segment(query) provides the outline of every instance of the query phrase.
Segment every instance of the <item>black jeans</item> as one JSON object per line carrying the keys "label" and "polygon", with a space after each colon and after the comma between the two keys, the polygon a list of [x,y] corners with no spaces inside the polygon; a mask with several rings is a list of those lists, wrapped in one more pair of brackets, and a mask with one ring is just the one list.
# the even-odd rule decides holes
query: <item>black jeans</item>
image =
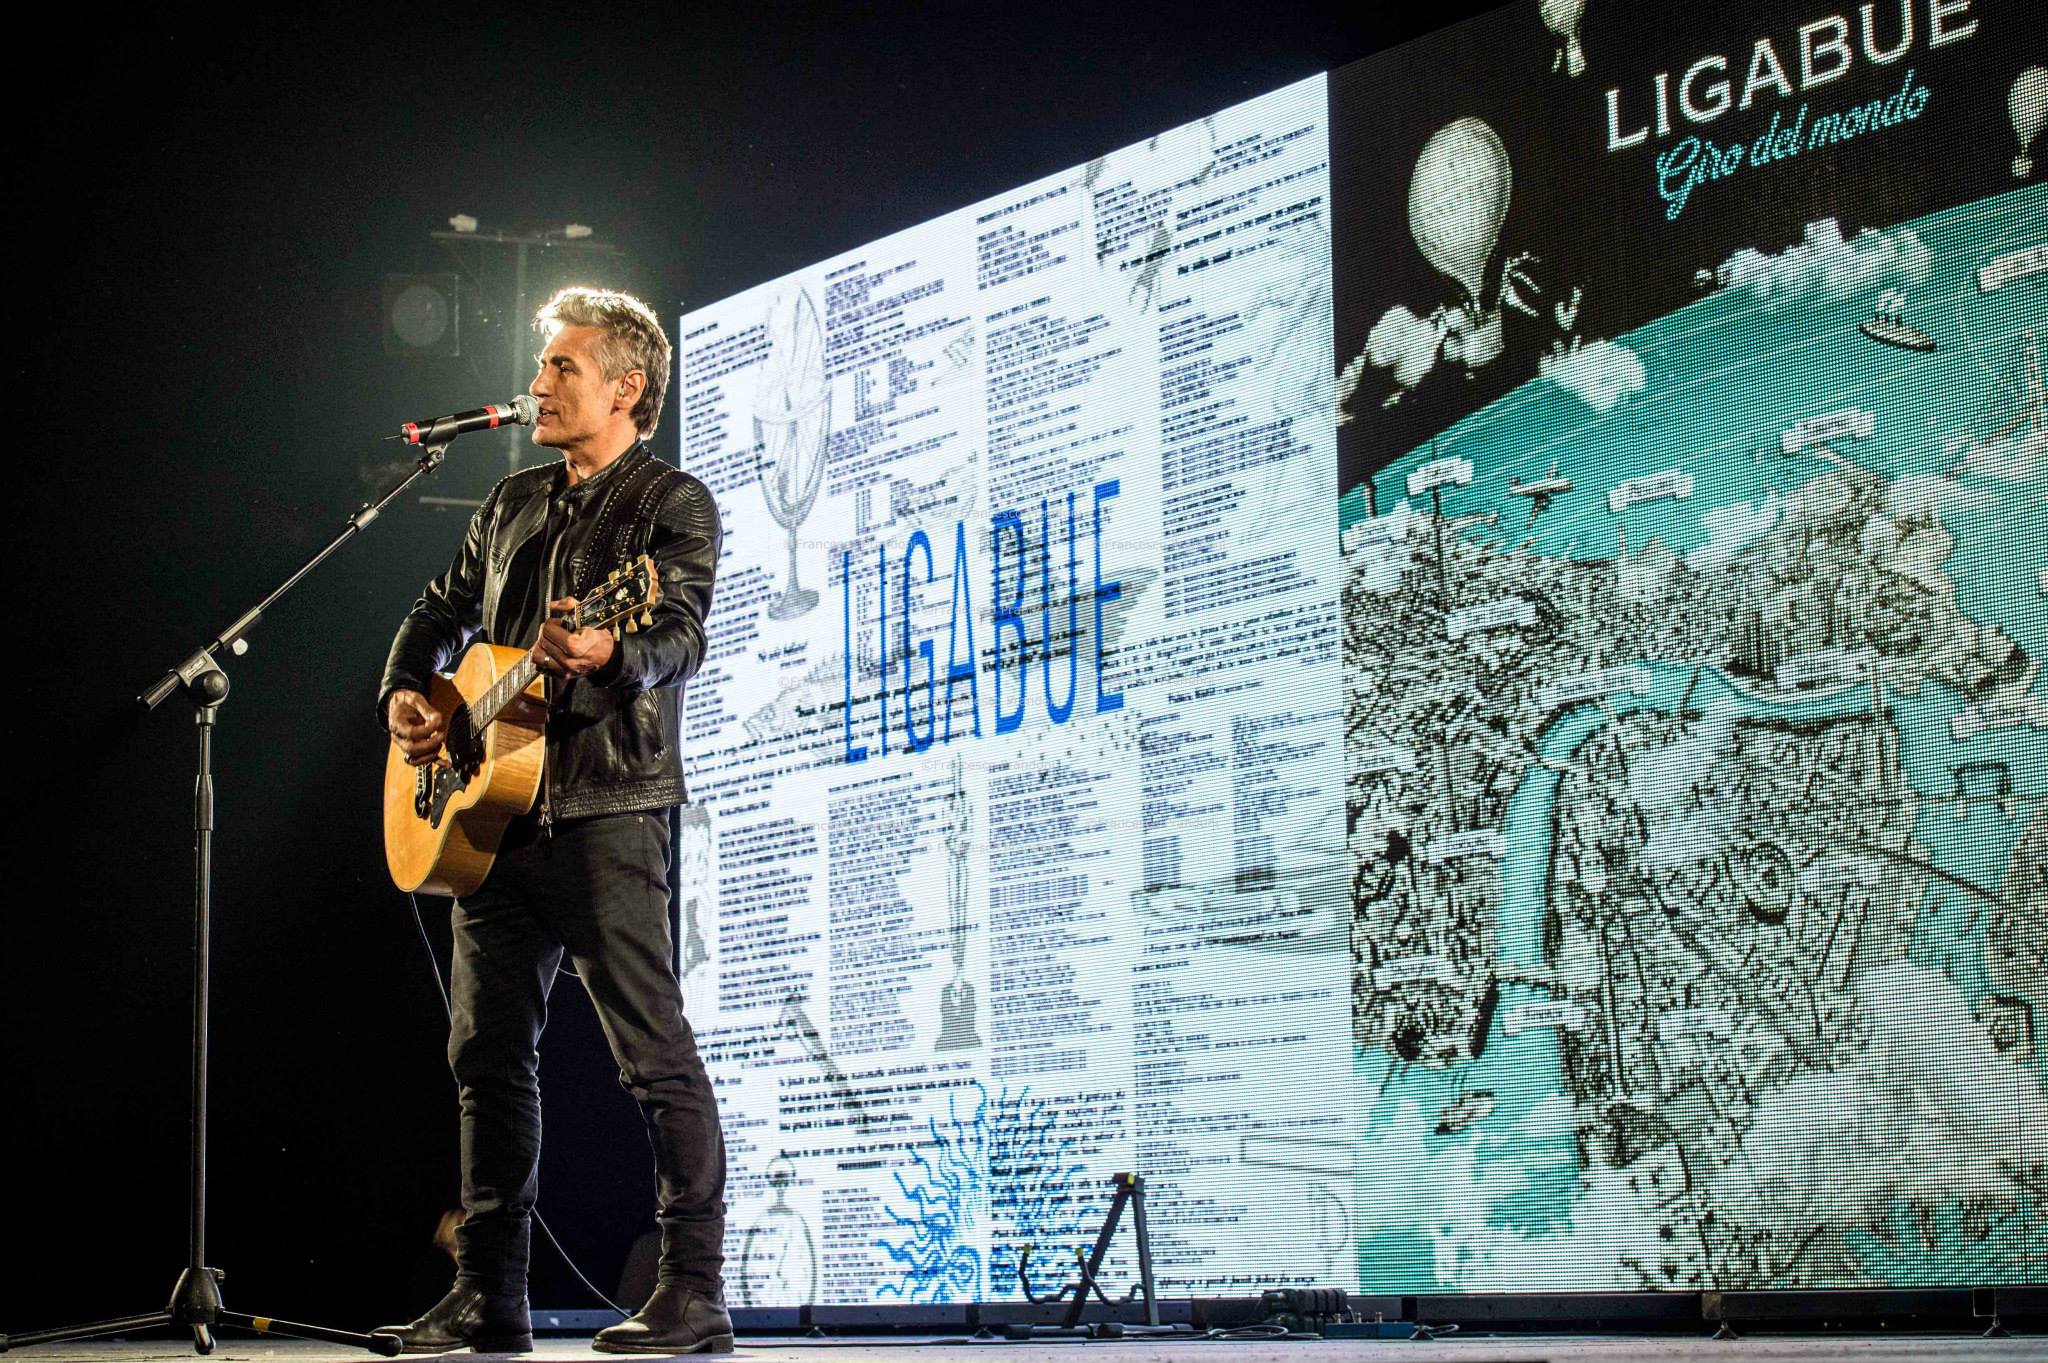
{"label": "black jeans", "polygon": [[714,1094],[682,1007],[668,917],[666,810],[561,821],[550,839],[541,839],[530,820],[515,822],[484,885],[454,906],[450,1063],[460,1090],[464,1222],[457,1232],[459,1275],[490,1295],[524,1297],[541,1133],[537,1048],[551,988],[565,949],[593,1003],[625,1088],[638,1101],[655,1157],[662,1278],[713,1294],[721,1288],[725,1154]]}

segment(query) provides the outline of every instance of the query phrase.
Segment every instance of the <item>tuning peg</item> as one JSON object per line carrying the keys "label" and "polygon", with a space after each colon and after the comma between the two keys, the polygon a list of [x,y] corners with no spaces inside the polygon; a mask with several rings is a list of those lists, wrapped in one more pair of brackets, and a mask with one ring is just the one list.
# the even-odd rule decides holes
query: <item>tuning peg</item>
{"label": "tuning peg", "polygon": [[639,623],[644,626],[649,626],[653,623],[652,610],[644,608],[639,618]]}
{"label": "tuning peg", "polygon": [[615,568],[608,574],[607,582],[616,583],[620,577],[620,571]]}
{"label": "tuning peg", "polygon": [[620,626],[615,623],[611,628],[611,633],[616,641],[622,637]]}
{"label": "tuning peg", "polygon": [[625,623],[624,628],[626,633],[637,633],[639,629],[639,622],[635,619],[629,617]]}

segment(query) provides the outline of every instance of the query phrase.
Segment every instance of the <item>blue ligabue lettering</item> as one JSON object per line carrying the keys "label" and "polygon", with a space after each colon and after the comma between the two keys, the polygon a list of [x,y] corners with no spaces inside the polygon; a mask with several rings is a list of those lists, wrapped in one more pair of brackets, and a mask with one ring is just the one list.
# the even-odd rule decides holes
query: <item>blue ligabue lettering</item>
{"label": "blue ligabue lettering", "polygon": [[843,633],[842,663],[843,685],[843,759],[848,763],[864,761],[868,755],[866,743],[855,744],[853,737],[853,722],[854,704],[852,690],[852,679],[855,651],[853,645],[851,552],[842,552],[841,572]]}
{"label": "blue ligabue lettering", "polygon": [[1121,580],[1104,581],[1102,564],[1102,538],[1103,504],[1120,493],[1120,480],[1113,478],[1096,484],[1093,494],[1094,607],[1095,710],[1098,714],[1121,709],[1124,703],[1123,692],[1108,690],[1105,681],[1105,636],[1103,610],[1105,602],[1119,600],[1121,593]]}
{"label": "blue ligabue lettering", "polygon": [[[871,623],[861,616],[869,596],[854,572],[855,551],[842,551],[839,565],[842,596],[842,760],[852,764],[891,752],[892,691],[901,696],[900,747],[913,755],[956,736],[984,737],[980,671],[993,670],[994,735],[1021,730],[1031,714],[1034,670],[1049,724],[1070,723],[1079,697],[1081,649],[1092,646],[1096,715],[1123,709],[1126,695],[1113,685],[1114,650],[1107,645],[1107,605],[1122,599],[1122,581],[1106,575],[1103,540],[1106,503],[1121,495],[1120,481],[1112,478],[1095,484],[1091,493],[1092,607],[1082,612],[1079,492],[1065,492],[1065,578],[1057,572],[1055,495],[1040,498],[1037,542],[1022,511],[1000,510],[988,522],[990,647],[984,652],[977,642],[969,524],[955,521],[943,670],[933,614],[919,627],[920,595],[939,581],[932,532],[912,529],[898,553],[888,542],[877,543],[873,586],[875,666],[864,667],[856,641]],[[1034,637],[1025,609],[1035,568],[1041,633]],[[890,584],[892,559],[901,578],[892,596]],[[874,679],[874,710],[870,716],[866,686]],[[1067,675],[1062,688],[1056,675],[1063,656]],[[1064,599],[1065,624],[1055,625]],[[1093,644],[1083,642],[1092,622]]]}
{"label": "blue ligabue lettering", "polygon": [[[1017,512],[1006,510],[993,517],[990,532],[993,620],[993,652],[995,731],[998,735],[1014,731],[1022,725],[1027,701],[1024,682],[1029,660],[1029,636],[1021,615],[1028,565],[1025,527]],[[1017,683],[1015,711],[1004,709],[1005,643],[1006,633],[1016,640],[1015,676]],[[1003,564],[1005,553],[1001,540],[1007,535],[1014,547],[1016,569],[1015,592],[1006,601],[1003,584]]]}
{"label": "blue ligabue lettering", "polygon": [[888,697],[889,681],[886,573],[888,552],[886,544],[878,544],[877,634],[878,642],[877,676],[878,682],[877,688],[880,711],[880,753],[885,756],[888,752]]}
{"label": "blue ligabue lettering", "polygon": [[[935,669],[933,644],[929,638],[918,639],[914,651],[910,640],[913,611],[912,590],[912,559],[921,549],[924,560],[924,581],[928,586],[933,576],[933,558],[929,538],[922,528],[912,531],[904,550],[902,592],[903,722],[906,741],[910,752],[922,752],[932,745],[935,733],[934,697]],[[917,695],[921,690],[924,702],[925,717],[921,732],[916,720]],[[923,659],[924,675],[921,683],[913,680],[913,667],[916,659]]]}
{"label": "blue ligabue lettering", "polygon": [[[979,703],[977,656],[974,637],[966,527],[965,522],[956,522],[956,543],[949,622],[948,665],[945,692],[945,719],[944,741],[951,742],[954,710],[954,687],[961,681],[967,683],[974,737],[982,737],[982,724]],[[964,634],[964,653],[961,647]]]}
{"label": "blue ligabue lettering", "polygon": [[[1041,498],[1041,598],[1044,647],[1041,651],[1044,692],[1049,718],[1056,724],[1066,723],[1071,715],[1078,683],[1077,552],[1075,541],[1074,493],[1068,492],[1066,496],[1068,569],[1066,582],[1067,626],[1062,638],[1063,649],[1054,646],[1051,528],[1048,499]],[[1055,700],[1053,686],[1054,657],[1062,650],[1066,657],[1068,674],[1065,701]]]}

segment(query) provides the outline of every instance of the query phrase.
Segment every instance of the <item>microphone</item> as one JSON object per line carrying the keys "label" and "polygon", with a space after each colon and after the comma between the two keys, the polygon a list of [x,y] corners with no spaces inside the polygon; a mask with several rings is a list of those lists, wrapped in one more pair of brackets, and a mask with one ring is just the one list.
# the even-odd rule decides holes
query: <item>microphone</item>
{"label": "microphone", "polygon": [[433,418],[426,421],[405,423],[395,437],[413,445],[434,445],[444,443],[463,433],[483,429],[494,429],[505,423],[533,425],[538,411],[537,399],[521,393],[506,404],[497,404],[474,410]]}

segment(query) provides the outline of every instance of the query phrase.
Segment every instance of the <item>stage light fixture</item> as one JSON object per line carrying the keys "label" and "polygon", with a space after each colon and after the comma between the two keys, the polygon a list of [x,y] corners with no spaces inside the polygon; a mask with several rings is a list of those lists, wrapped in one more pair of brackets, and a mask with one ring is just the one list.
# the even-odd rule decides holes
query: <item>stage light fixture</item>
{"label": "stage light fixture", "polygon": [[386,354],[400,358],[429,357],[451,357],[460,355],[460,295],[458,274],[450,273],[386,274],[383,285],[383,341]]}

